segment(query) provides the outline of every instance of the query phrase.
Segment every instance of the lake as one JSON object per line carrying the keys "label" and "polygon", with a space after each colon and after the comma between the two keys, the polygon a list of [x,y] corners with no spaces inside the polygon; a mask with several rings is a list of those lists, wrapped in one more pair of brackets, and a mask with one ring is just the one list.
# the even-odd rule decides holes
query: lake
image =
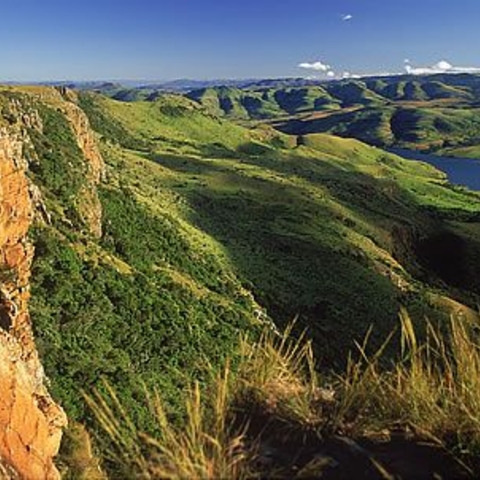
{"label": "lake", "polygon": [[390,152],[411,160],[416,160],[428,163],[447,174],[450,183],[465,186],[473,190],[480,191],[480,160],[475,159],[451,157],[444,157],[432,154],[421,153],[411,150],[394,148],[396,149],[387,149]]}

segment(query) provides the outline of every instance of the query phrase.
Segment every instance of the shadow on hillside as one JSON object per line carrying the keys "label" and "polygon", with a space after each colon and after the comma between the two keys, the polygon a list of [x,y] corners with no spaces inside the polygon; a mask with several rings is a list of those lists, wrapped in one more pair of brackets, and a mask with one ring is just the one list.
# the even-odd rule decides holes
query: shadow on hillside
{"label": "shadow on hillside", "polygon": [[[413,196],[391,180],[375,178],[359,172],[345,171],[327,162],[293,155],[287,158],[264,155],[257,157],[245,155],[239,164],[225,162],[221,165],[212,161],[194,158],[160,157],[154,159],[165,167],[194,179],[182,193],[190,204],[190,221],[221,244],[246,287],[277,323],[285,324],[298,316],[297,329],[307,329],[316,347],[318,358],[332,366],[353,347],[355,341],[361,342],[370,326],[374,326],[370,348],[375,349],[398,324],[398,312],[401,305],[407,306],[415,317],[423,322],[425,315],[434,319],[440,314],[432,310],[418,291],[403,291],[386,273],[380,273],[374,260],[374,249],[380,247],[390,252],[413,276],[436,285],[453,284],[431,263],[440,261],[419,255],[419,242],[443,228],[443,221],[420,209]],[[348,230],[367,239],[362,248],[353,244]],[[467,255],[456,260],[465,263],[471,258]],[[467,289],[474,287],[470,281],[461,285]],[[297,179],[295,185],[289,181],[293,176]]]}
{"label": "shadow on hillside", "polygon": [[[234,168],[220,167],[207,161],[196,159],[161,159],[159,163],[175,171],[196,176],[222,173],[219,186],[192,184],[184,192],[191,207],[191,221],[222,244],[247,288],[252,291],[261,305],[266,307],[269,315],[282,324],[299,315],[298,329],[307,328],[318,347],[319,355],[329,362],[345,356],[345,352],[353,346],[352,339],[361,340],[372,322],[379,323],[374,335],[380,342],[397,324],[398,301],[396,288],[386,279],[375,272],[370,259],[351,244],[342,233],[344,222],[348,220],[314,199],[305,189],[283,184],[277,179],[268,178],[269,165],[263,171],[265,176],[257,178],[249,177]],[[325,164],[324,168],[334,177],[335,168]]]}

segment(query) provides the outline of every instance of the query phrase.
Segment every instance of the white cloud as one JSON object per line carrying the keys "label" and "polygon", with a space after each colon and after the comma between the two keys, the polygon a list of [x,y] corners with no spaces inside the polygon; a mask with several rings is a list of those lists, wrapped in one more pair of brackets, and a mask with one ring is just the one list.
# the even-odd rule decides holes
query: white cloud
{"label": "white cloud", "polygon": [[388,71],[381,71],[377,72],[369,73],[362,76],[369,77],[384,77],[397,76],[402,74],[403,73]]}
{"label": "white cloud", "polygon": [[362,77],[361,75],[353,73],[346,71],[344,71],[341,76],[342,79],[358,79]]}
{"label": "white cloud", "polygon": [[349,21],[353,19],[353,15],[349,14],[344,14],[341,17],[343,22],[344,21]]}
{"label": "white cloud", "polygon": [[312,62],[313,63],[305,62],[301,63],[297,66],[300,68],[312,70],[316,71],[327,72],[331,69],[330,65],[325,64],[320,61]]}
{"label": "white cloud", "polygon": [[480,67],[461,67],[455,66],[445,60],[442,60],[431,66],[421,67],[413,67],[410,62],[406,62],[405,69],[408,74],[415,75],[427,75],[431,74],[452,73],[480,73]]}
{"label": "white cloud", "polygon": [[[300,68],[310,70],[315,77],[306,77],[309,78],[315,78],[319,80],[327,78],[330,79],[354,79],[370,77],[385,77],[403,75],[405,72],[397,71],[389,71],[357,72],[353,73],[348,71],[338,72],[336,68],[319,60],[312,62],[303,62],[297,65]],[[466,67],[456,66],[446,60],[442,60],[430,66],[414,66],[409,59],[404,59],[404,70],[407,74],[414,75],[420,75],[439,74],[446,73],[450,74],[459,73],[480,73],[480,67]]]}

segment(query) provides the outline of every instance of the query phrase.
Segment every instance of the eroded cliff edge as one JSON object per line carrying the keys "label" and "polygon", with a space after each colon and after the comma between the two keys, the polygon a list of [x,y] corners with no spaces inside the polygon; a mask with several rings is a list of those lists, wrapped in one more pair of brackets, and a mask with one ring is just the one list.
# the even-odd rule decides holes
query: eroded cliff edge
{"label": "eroded cliff edge", "polygon": [[30,295],[30,280],[34,249],[29,237],[29,231],[35,222],[52,222],[52,216],[44,202],[42,188],[35,184],[28,172],[33,163],[42,162],[29,135],[34,131],[43,136],[44,125],[35,105],[47,105],[63,115],[83,156],[85,181],[76,201],[76,209],[87,231],[97,239],[101,234],[101,206],[95,185],[102,179],[104,166],[86,117],[83,112],[76,104],[75,97],[71,92],[45,89],[30,92],[21,97],[13,95],[3,104],[0,126],[0,392],[0,478],[45,479],[55,479],[60,477],[54,462],[67,421],[64,411],[51,397],[47,388],[47,380],[36,348],[28,306]]}
{"label": "eroded cliff edge", "polygon": [[34,216],[30,185],[26,175],[27,164],[23,156],[24,138],[20,131],[12,132],[3,127],[0,131],[0,269],[1,273],[0,294],[0,388],[2,394],[0,398],[0,457],[4,472],[14,478],[48,479],[60,477],[52,461],[59,448],[63,428],[66,424],[66,417],[63,411],[52,399],[47,391],[44,372],[36,349],[28,310],[30,269],[33,258],[33,248],[26,237]]}

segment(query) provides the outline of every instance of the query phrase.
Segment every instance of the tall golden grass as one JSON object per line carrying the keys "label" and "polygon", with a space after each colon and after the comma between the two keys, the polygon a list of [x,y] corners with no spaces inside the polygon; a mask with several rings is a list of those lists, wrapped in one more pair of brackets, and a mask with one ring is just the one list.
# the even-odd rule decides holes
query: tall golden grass
{"label": "tall golden grass", "polygon": [[152,395],[146,392],[147,400],[152,413],[151,418],[160,433],[159,437],[154,437],[139,430],[131,420],[113,389],[106,383],[107,396],[96,391],[92,396],[85,396],[87,401],[102,428],[108,436],[113,449],[112,456],[125,478],[158,479],[230,478],[241,479],[247,477],[249,471],[247,459],[243,445],[243,433],[239,430],[234,431],[229,427],[230,371],[226,368],[223,376],[218,376],[212,393],[204,399],[197,383],[186,400],[186,415],[185,428],[180,430],[167,417],[161,396],[157,391]]}
{"label": "tall golden grass", "polygon": [[402,358],[389,370],[382,367],[382,349],[370,359],[365,354],[360,361],[350,361],[344,375],[340,377],[339,404],[337,414],[339,419],[347,419],[358,430],[387,428],[393,425],[407,426],[420,433],[436,438],[445,445],[474,456],[480,452],[480,346],[476,326],[462,318],[452,318],[446,332],[441,333],[440,329],[428,324],[426,338],[421,344],[418,340],[412,322],[407,313],[403,310],[400,317]]}
{"label": "tall golden grass", "polygon": [[152,420],[161,434],[155,438],[139,430],[123,407],[115,391],[106,383],[106,395],[97,391],[85,396],[87,402],[108,439],[112,449],[111,456],[127,478],[204,478],[211,479],[224,478],[241,479],[254,477],[255,442],[250,439],[247,446],[245,434],[250,410],[256,406],[289,422],[310,423],[316,418],[310,404],[317,387],[317,381],[311,345],[302,338],[295,340],[291,338],[291,326],[281,336],[270,330],[265,330],[258,341],[252,343],[245,337],[240,338],[239,364],[234,374],[230,371],[228,361],[222,375],[215,378],[207,394],[203,394],[197,383],[186,400],[186,417],[184,429],[179,429],[167,417],[161,396],[158,392],[145,394],[152,414]]}
{"label": "tall golden grass", "polygon": [[152,418],[161,434],[154,438],[138,430],[125,411],[114,391],[107,385],[107,396],[95,393],[86,400],[113,444],[118,463],[130,478],[225,478],[238,479],[255,477],[256,440],[248,434],[248,416],[255,407],[297,427],[316,429],[320,434],[349,426],[351,435],[361,435],[365,432],[393,428],[408,428],[472,458],[480,452],[480,347],[474,326],[461,319],[452,319],[446,333],[428,324],[425,341],[419,342],[411,321],[406,312],[401,312],[401,358],[390,368],[385,368],[384,353],[390,337],[374,356],[365,355],[366,342],[359,347],[360,360],[349,360],[344,374],[334,378],[335,396],[325,399],[326,390],[321,388],[310,343],[303,336],[293,340],[290,327],[280,336],[268,330],[254,343],[243,337],[240,342],[239,366],[233,373],[227,365],[223,374],[216,377],[209,395],[202,397],[199,386],[195,385],[186,401],[187,419],[181,430],[168,420],[160,394],[147,395],[152,412]]}

